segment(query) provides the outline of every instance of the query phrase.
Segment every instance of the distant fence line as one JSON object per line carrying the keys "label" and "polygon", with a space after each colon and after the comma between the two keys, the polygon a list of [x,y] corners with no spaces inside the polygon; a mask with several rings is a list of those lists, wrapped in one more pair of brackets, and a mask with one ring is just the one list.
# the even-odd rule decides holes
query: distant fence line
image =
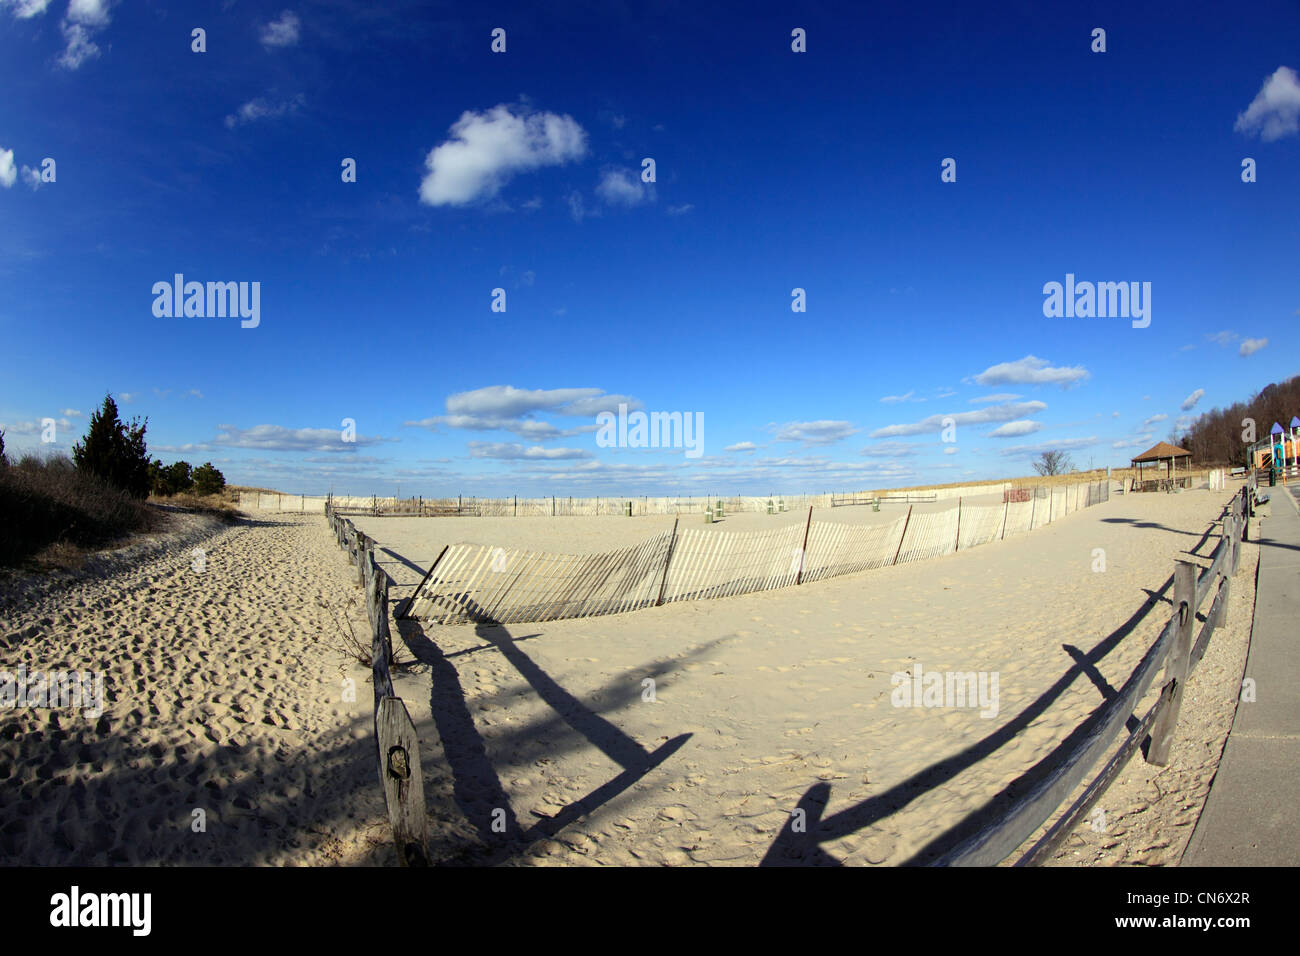
{"label": "distant fence line", "polygon": [[321,495],[315,496],[257,492],[240,492],[239,506],[244,509],[301,512],[324,512],[328,507],[336,512],[386,516],[571,516],[626,515],[630,504],[632,516],[653,515],[700,514],[721,504],[725,513],[766,513],[770,504],[774,510],[801,511],[809,507],[826,508],[851,503],[868,503],[875,497],[890,503],[907,503],[1001,494],[1012,487],[1011,481],[900,492],[876,491],[847,494],[648,496],[608,496],[478,497],[464,496],[433,498],[418,497]]}
{"label": "distant fence line", "polygon": [[806,523],[753,532],[729,532],[678,526],[629,548],[591,554],[558,554],[472,544],[453,544],[443,549],[410,599],[402,616],[439,624],[535,622],[610,614],[677,601],[707,599],[774,589],[885,566],[937,557],[1033,530],[1081,509],[1110,499],[1108,481],[1054,488],[1029,500],[963,507],[960,497],[955,508],[923,515],[911,508],[892,522],[875,525],[813,521],[811,506]]}

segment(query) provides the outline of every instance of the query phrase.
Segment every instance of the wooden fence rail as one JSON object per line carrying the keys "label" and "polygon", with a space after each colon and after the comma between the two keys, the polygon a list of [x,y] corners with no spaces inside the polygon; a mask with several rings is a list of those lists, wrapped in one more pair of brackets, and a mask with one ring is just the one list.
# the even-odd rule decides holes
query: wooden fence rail
{"label": "wooden fence rail", "polygon": [[[1164,667],[1165,681],[1160,697],[1081,794],[1014,865],[1029,866],[1043,864],[1093,806],[1143,743],[1147,743],[1146,760],[1160,767],[1167,763],[1187,677],[1199,662],[1216,628],[1224,622],[1232,579],[1239,561],[1241,544],[1251,515],[1256,484],[1253,475],[1233,500],[1224,517],[1221,537],[1208,567],[1200,571],[1194,563],[1180,559],[1175,565],[1174,612],[1126,682],[1107,704],[1090,718],[1091,730],[1063,756],[1049,774],[1012,803],[999,822],[970,837],[932,863],[937,866],[993,866],[1008,858],[1054,814],[1068,795],[1078,788],[1101,756],[1111,748],[1138,703],[1151,686],[1158,668]],[[1198,637],[1192,641],[1197,611],[1211,592],[1215,594]]]}
{"label": "wooden fence rail", "polygon": [[357,530],[350,521],[327,508],[326,516],[339,544],[357,567],[359,585],[364,589],[368,617],[372,636],[371,659],[374,699],[374,725],[379,774],[400,864],[404,866],[428,866],[427,821],[416,730],[402,700],[395,695],[390,670],[393,657],[389,617],[387,574],[374,562],[374,541]]}

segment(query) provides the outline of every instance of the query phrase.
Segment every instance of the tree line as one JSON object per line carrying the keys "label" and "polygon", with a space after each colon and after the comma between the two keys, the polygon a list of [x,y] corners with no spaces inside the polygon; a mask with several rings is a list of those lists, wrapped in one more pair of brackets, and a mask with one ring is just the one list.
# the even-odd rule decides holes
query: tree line
{"label": "tree line", "polygon": [[[1240,401],[1222,409],[1216,408],[1199,416],[1185,429],[1170,436],[1170,441],[1191,452],[1197,464],[1245,466],[1252,432],[1255,440],[1265,439],[1274,423],[1278,423],[1289,432],[1289,424],[1293,416],[1300,416],[1300,375],[1279,383],[1269,384],[1245,401]],[[1254,430],[1248,429],[1247,419],[1254,422]]]}

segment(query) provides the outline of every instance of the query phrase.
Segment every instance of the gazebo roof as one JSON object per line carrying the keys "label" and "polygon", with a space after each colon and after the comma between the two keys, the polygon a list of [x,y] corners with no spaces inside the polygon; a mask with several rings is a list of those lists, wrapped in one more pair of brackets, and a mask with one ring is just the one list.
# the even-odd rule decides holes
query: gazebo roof
{"label": "gazebo roof", "polygon": [[1131,459],[1135,463],[1139,462],[1156,461],[1180,457],[1191,457],[1191,452],[1177,447],[1167,442],[1160,442],[1142,454]]}

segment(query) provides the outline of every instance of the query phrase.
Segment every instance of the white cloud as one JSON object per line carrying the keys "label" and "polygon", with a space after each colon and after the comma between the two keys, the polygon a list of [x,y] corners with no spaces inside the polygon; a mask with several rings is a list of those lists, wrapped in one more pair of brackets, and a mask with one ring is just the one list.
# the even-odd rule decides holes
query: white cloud
{"label": "white cloud", "polygon": [[1187,411],[1193,408],[1205,394],[1205,389],[1198,388],[1187,396],[1187,398],[1181,403],[1180,408],[1183,411]]}
{"label": "white cloud", "polygon": [[1300,79],[1295,70],[1285,66],[1280,66],[1273,74],[1266,78],[1259,92],[1244,112],[1238,115],[1233,129],[1248,135],[1257,135],[1267,143],[1300,132]]}
{"label": "white cloud", "polygon": [[757,450],[758,446],[751,442],[746,441],[724,447],[724,451],[731,452],[749,452]]}
{"label": "white cloud", "polygon": [[1065,387],[1088,378],[1089,374],[1082,366],[1068,367],[1053,367],[1046,361],[1030,354],[1019,360],[995,365],[976,376],[975,382],[980,385],[1019,384],[1057,384]]}
{"label": "white cloud", "polygon": [[943,453],[946,455],[952,455],[958,453],[958,449],[952,446],[948,446],[943,449]]}
{"label": "white cloud", "polygon": [[300,94],[293,99],[272,101],[264,97],[258,97],[243,104],[236,113],[226,116],[225,125],[232,129],[238,126],[270,118],[277,118],[295,112],[305,101],[304,95]]}
{"label": "white cloud", "polygon": [[467,444],[472,457],[505,460],[566,460],[592,457],[590,453],[582,449],[564,448],[546,448],[539,446],[526,447],[517,443],[488,443],[472,441]]}
{"label": "white cloud", "polygon": [[7,150],[0,148],[0,185],[6,189],[12,187],[17,177],[17,170],[13,160],[14,154],[12,150]]}
{"label": "white cloud", "polygon": [[883,403],[901,403],[909,400],[915,395],[914,391],[910,391],[902,395],[884,396],[879,400]]}
{"label": "white cloud", "polygon": [[791,422],[780,425],[769,425],[774,431],[774,442],[801,442],[804,447],[811,447],[832,444],[859,431],[848,421],[819,420],[804,422]]}
{"label": "white cloud", "polygon": [[301,23],[299,17],[291,11],[286,10],[282,12],[279,20],[271,21],[263,27],[260,36],[260,41],[263,46],[268,49],[295,45],[299,39]]}
{"label": "white cloud", "polygon": [[1243,340],[1239,350],[1239,354],[1244,357],[1252,355],[1267,346],[1269,340],[1266,338],[1248,338]]}
{"label": "white cloud", "polygon": [[676,216],[685,214],[693,210],[694,206],[690,203],[676,205],[670,205],[666,208],[666,212],[670,215]]}
{"label": "white cloud", "polygon": [[41,172],[24,164],[21,168],[21,176],[24,182],[34,191],[40,188],[42,184]]}
{"label": "white cloud", "polygon": [[522,107],[512,108],[503,104],[484,112],[465,111],[450,129],[450,138],[430,151],[426,159],[427,172],[420,185],[420,201],[430,205],[462,205],[495,196],[514,174],[546,166],[562,165],[587,153],[587,134],[571,116],[545,112],[531,112]]}
{"label": "white cloud", "polygon": [[12,8],[14,19],[28,19],[43,14],[50,4],[52,0],[0,0],[0,9],[7,6]]}
{"label": "white cloud", "polygon": [[273,425],[259,425],[245,430],[229,424],[218,424],[218,434],[211,444],[225,446],[266,450],[295,451],[350,452],[361,446],[377,444],[384,439],[357,435],[354,442],[344,442],[340,429],[320,428],[303,428],[295,429]]}
{"label": "white cloud", "polygon": [[1044,427],[1042,423],[1029,420],[1016,420],[1005,423],[989,433],[989,437],[1017,437],[1037,432]]}
{"label": "white cloud", "polygon": [[1010,456],[1033,455],[1052,450],[1066,451],[1075,450],[1097,444],[1099,440],[1095,435],[1090,437],[1042,442],[1031,445],[1010,446],[999,453],[1004,456]]}
{"label": "white cloud", "polygon": [[70,408],[65,408],[60,410],[60,414],[68,418],[83,417],[83,412]]}
{"label": "white cloud", "polygon": [[603,173],[595,191],[599,197],[609,205],[628,207],[638,205],[653,197],[644,184],[636,174],[625,169],[610,169]]}
{"label": "white cloud", "polygon": [[77,70],[85,61],[100,56],[100,49],[93,39],[93,35],[107,27],[110,21],[108,10],[112,0],[71,0],[67,12],[60,25],[66,43],[65,50],[57,62],[66,69]]}
{"label": "white cloud", "polygon": [[1168,414],[1160,413],[1147,418],[1143,423],[1144,428],[1168,419]]}
{"label": "white cloud", "polygon": [[1205,336],[1207,340],[1223,347],[1226,347],[1237,341],[1239,337],[1236,333],[1227,330]]}
{"label": "white cloud", "polygon": [[863,449],[862,454],[869,457],[886,457],[890,458],[914,456],[919,452],[917,444],[894,441],[885,441]]}
{"label": "white cloud", "polygon": [[643,402],[631,396],[606,393],[597,388],[521,389],[506,385],[497,385],[454,394],[445,399],[447,414],[406,422],[405,425],[435,429],[439,426],[458,429],[485,431],[498,430],[508,431],[533,441],[543,441],[596,430],[595,424],[563,429],[549,422],[530,417],[540,413],[594,419],[599,413],[607,411],[617,413],[620,404],[626,404],[629,411],[643,409]]}
{"label": "white cloud", "polygon": [[982,409],[949,415],[935,414],[915,423],[890,425],[872,432],[870,437],[879,438],[905,436],[941,432],[947,419],[960,426],[1000,422],[1006,422],[1042,411],[1048,406],[1039,400],[1021,403],[1010,403],[992,406]]}

